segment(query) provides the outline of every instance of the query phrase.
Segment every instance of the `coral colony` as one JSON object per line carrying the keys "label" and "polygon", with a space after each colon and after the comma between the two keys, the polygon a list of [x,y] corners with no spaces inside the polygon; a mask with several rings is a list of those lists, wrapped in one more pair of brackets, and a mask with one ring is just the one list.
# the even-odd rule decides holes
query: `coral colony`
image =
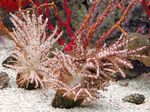
{"label": "coral colony", "polygon": [[42,81],[44,78],[44,76],[46,76],[50,73],[48,68],[49,64],[48,54],[50,53],[54,43],[59,39],[62,34],[62,32],[55,38],[54,38],[56,34],[57,30],[57,28],[55,28],[55,30],[48,38],[46,35],[45,28],[47,24],[48,19],[47,18],[43,24],[42,21],[42,16],[41,14],[38,18],[33,12],[31,16],[27,11],[27,14],[26,14],[22,12],[21,15],[22,19],[18,18],[16,15],[12,14],[11,15],[11,20],[15,27],[14,29],[13,27],[13,32],[12,37],[16,45],[16,52],[15,50],[12,56],[17,59],[16,65],[14,66],[8,65],[4,65],[17,70],[18,74],[17,79],[17,85],[18,83],[19,87],[22,87],[29,88],[27,87],[31,85],[29,84],[35,83],[35,88],[42,87],[44,87],[44,85]]}
{"label": "coral colony", "polygon": [[[150,17],[150,11],[148,7],[149,1],[143,0],[130,0],[125,8],[122,4],[126,1],[122,0],[118,2],[111,0],[109,1],[108,5],[101,15],[99,13],[100,6],[103,1],[99,0],[94,0],[85,19],[81,24],[77,31],[73,32],[70,25],[71,19],[71,11],[69,8],[69,4],[68,0],[62,0],[62,5],[68,19],[63,20],[57,11],[57,6],[53,0],[50,2],[46,0],[42,3],[37,0],[34,1],[30,0],[26,1],[22,0],[8,0],[9,4],[15,4],[13,9],[6,5],[6,0],[0,0],[0,7],[6,8],[7,12],[12,12],[17,11],[17,13],[10,13],[11,16],[10,19],[14,26],[13,31],[9,32],[1,22],[0,29],[11,35],[11,36],[16,45],[16,49],[11,56],[17,60],[14,65],[5,65],[17,71],[17,77],[16,81],[19,87],[30,89],[49,87],[55,90],[56,94],[52,104],[54,107],[67,108],[78,106],[84,101],[90,101],[98,98],[98,90],[102,90],[113,78],[116,72],[120,72],[123,78],[126,76],[123,69],[128,68],[132,69],[133,67],[130,59],[136,57],[146,57],[139,54],[140,51],[146,48],[146,45],[135,49],[130,50],[125,46],[130,42],[135,40],[136,38],[129,38],[128,33],[122,26],[133,6],[139,3],[143,6],[148,17]],[[105,19],[109,17],[110,13],[114,11],[115,8],[117,8],[123,12],[123,14],[116,23],[105,32],[100,37],[95,43],[92,48],[88,47],[92,38],[94,37],[97,32],[97,29],[101,26]],[[121,34],[119,38],[114,42],[107,44],[105,43],[106,39],[117,29],[120,30]],[[55,15],[59,23],[58,28],[54,26],[51,22],[50,17],[50,12],[51,10],[55,11]],[[64,42],[63,38],[63,27],[65,27],[69,38],[69,42]],[[62,46],[64,50],[57,49],[53,49],[54,45],[57,41]],[[45,12],[41,9],[44,7],[45,8]],[[52,33],[47,33],[49,29]],[[50,56],[51,53],[54,56]],[[65,101],[60,101],[63,99]]]}
{"label": "coral colony", "polygon": [[16,81],[19,86],[19,87],[23,87],[28,88],[29,85],[35,83],[35,88],[42,87],[44,87],[44,85],[42,81],[44,78],[44,76],[47,76],[50,72],[48,68],[50,62],[49,61],[48,57],[47,57],[53,47],[53,44],[59,39],[62,34],[62,32],[55,38],[54,38],[56,34],[57,30],[57,28],[55,28],[55,30],[48,38],[45,31],[45,28],[47,24],[48,19],[45,20],[43,24],[42,21],[42,16],[41,14],[38,18],[33,12],[31,16],[28,11],[27,14],[26,14],[22,12],[21,14],[22,18],[21,19],[16,16],[17,15],[11,14],[11,20],[15,27],[14,29],[13,27],[13,32],[12,37],[16,45],[16,52],[15,50],[12,56],[17,60],[17,61],[15,66],[5,65],[7,66],[14,69],[18,71],[17,81]]}

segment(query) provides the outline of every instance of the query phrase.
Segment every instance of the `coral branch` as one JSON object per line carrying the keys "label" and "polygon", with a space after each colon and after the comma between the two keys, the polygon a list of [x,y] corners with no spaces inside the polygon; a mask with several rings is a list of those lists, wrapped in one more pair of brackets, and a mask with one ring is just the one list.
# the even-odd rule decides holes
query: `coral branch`
{"label": "coral branch", "polygon": [[124,32],[124,35],[128,35],[121,26],[123,22],[124,22],[127,17],[127,16],[129,13],[129,12],[134,4],[135,2],[136,1],[132,0],[128,5],[125,11],[122,16],[119,20],[120,21],[118,21],[106,32],[100,37],[99,36],[99,41],[98,39],[96,46],[97,44],[97,48],[100,48],[103,44],[106,39],[106,37],[107,39],[109,35],[110,36],[114,30],[119,29],[120,29],[123,34]]}

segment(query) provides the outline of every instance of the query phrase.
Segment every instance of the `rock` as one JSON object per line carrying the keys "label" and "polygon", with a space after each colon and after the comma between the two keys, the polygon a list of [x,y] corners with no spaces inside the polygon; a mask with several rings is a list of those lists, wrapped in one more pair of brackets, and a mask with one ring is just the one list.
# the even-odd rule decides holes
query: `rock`
{"label": "rock", "polygon": [[121,73],[117,72],[114,76],[116,77],[114,77],[116,81],[121,80],[128,79],[132,79],[137,77],[142,74],[137,73],[137,72],[130,69],[125,68],[124,71],[124,72],[126,75],[126,77],[122,77]]}
{"label": "rock", "polygon": [[116,81],[126,79],[132,79],[137,77],[144,73],[146,73],[150,72],[150,67],[145,66],[143,63],[137,60],[133,60],[131,61],[133,66],[135,67],[132,69],[125,68],[124,71],[126,75],[126,76],[127,77],[123,78],[120,73],[116,73],[115,76],[116,76],[115,79]]}
{"label": "rock", "polygon": [[118,82],[119,85],[125,87],[127,87],[129,84],[130,80],[128,78],[127,80],[121,81]]}
{"label": "rock", "polygon": [[72,11],[72,20],[71,24],[73,28],[73,29],[77,30],[84,19],[87,14],[87,11],[85,6],[81,4],[79,5],[75,3],[74,4],[70,6],[70,7]]}
{"label": "rock", "polygon": [[69,98],[65,96],[63,98],[63,94],[58,91],[57,91],[54,98],[52,102],[52,106],[55,108],[64,108],[68,109],[80,106],[84,99],[78,99],[77,101],[73,101],[75,100]]}
{"label": "rock", "polygon": [[7,86],[7,84],[10,78],[9,77],[7,73],[3,72],[1,72],[0,75],[0,89],[1,89]]}
{"label": "rock", "polygon": [[144,95],[138,94],[137,93],[129,95],[122,99],[124,102],[128,102],[136,104],[142,104],[143,103],[145,99]]}
{"label": "rock", "polygon": [[130,33],[128,38],[135,38],[136,36],[136,39],[132,40],[134,41],[129,42],[127,46],[126,47],[130,50],[139,48],[143,46],[147,46],[147,48],[146,49],[139,52],[141,56],[142,55],[144,55],[148,56],[144,58],[140,57],[137,57],[131,58],[135,60],[135,59],[141,61],[139,62],[143,62],[147,67],[150,67],[150,42],[149,35],[141,35],[137,33]]}
{"label": "rock", "polygon": [[5,59],[2,63],[3,67],[5,67],[9,68],[9,67],[5,65],[14,65],[17,60],[13,57],[11,56],[9,56],[9,57]]}

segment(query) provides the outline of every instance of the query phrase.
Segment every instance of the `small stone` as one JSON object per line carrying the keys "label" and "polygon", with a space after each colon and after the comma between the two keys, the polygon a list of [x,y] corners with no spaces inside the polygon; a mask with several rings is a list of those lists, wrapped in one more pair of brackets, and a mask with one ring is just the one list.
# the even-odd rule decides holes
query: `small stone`
{"label": "small stone", "polygon": [[122,87],[127,87],[129,85],[129,81],[131,80],[127,79],[123,81],[119,81],[119,85],[124,86]]}
{"label": "small stone", "polygon": [[52,107],[57,108],[63,108],[68,109],[76,107],[79,107],[83,101],[85,99],[79,99],[75,101],[74,100],[69,98],[65,96],[63,96],[63,94],[61,92],[57,91],[54,98],[52,102]]}
{"label": "small stone", "polygon": [[0,75],[0,89],[1,89],[7,86],[9,79],[10,79],[7,73],[3,72],[1,72]]}
{"label": "small stone", "polygon": [[122,99],[124,102],[128,102],[138,104],[142,104],[143,103],[145,99],[144,95],[138,94],[137,93],[129,95]]}
{"label": "small stone", "polygon": [[17,60],[13,57],[11,56],[7,57],[2,63],[3,67],[5,67],[9,68],[9,67],[5,65],[14,65]]}

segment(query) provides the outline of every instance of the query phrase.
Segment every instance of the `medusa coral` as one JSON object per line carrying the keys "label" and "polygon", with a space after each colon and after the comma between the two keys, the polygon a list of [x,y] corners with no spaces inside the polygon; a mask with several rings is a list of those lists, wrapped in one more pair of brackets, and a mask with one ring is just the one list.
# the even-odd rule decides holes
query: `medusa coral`
{"label": "medusa coral", "polygon": [[50,36],[46,36],[45,28],[47,24],[48,19],[45,20],[43,24],[42,14],[38,17],[36,16],[34,12],[33,11],[31,15],[30,12],[24,13],[26,12],[21,12],[21,14],[20,18],[16,15],[15,14],[11,14],[11,20],[15,27],[13,30],[12,37],[16,45],[16,49],[13,53],[12,56],[17,60],[15,64],[16,65],[4,65],[16,70],[17,70],[17,74],[18,73],[16,81],[19,87],[30,89],[36,88],[40,88],[45,86],[43,81],[46,76],[50,74],[49,67],[50,59],[48,59],[48,56],[51,51],[52,47],[53,49],[53,44],[59,39],[62,34],[62,32],[57,36],[55,38],[56,31],[57,33],[57,27],[55,30]]}
{"label": "medusa coral", "polygon": [[[57,93],[52,103],[52,106],[56,107],[65,108],[70,108],[75,106],[79,106],[83,101],[87,101],[92,100],[98,98],[98,91],[104,89],[105,86],[108,85],[109,81],[114,79],[113,78],[113,77],[116,72],[120,72],[121,73],[123,77],[125,77],[125,73],[124,73],[122,68],[127,67],[132,69],[133,67],[129,59],[129,57],[144,57],[143,55],[139,55],[138,52],[146,48],[146,46],[131,50],[126,49],[125,47],[128,43],[136,38],[137,37],[128,39],[124,36],[122,35],[119,40],[114,43],[109,45],[105,45],[100,49],[96,49],[88,50],[90,49],[85,49],[81,46],[83,45],[80,39],[80,35],[76,40],[76,45],[73,50],[69,53],[64,53],[59,51],[55,53],[55,57],[59,63],[55,69],[53,70],[53,74],[57,74],[58,78],[48,80],[49,82],[49,86],[53,88],[57,91]],[[63,101],[59,100],[60,96]],[[71,101],[67,100],[70,99]]]}

